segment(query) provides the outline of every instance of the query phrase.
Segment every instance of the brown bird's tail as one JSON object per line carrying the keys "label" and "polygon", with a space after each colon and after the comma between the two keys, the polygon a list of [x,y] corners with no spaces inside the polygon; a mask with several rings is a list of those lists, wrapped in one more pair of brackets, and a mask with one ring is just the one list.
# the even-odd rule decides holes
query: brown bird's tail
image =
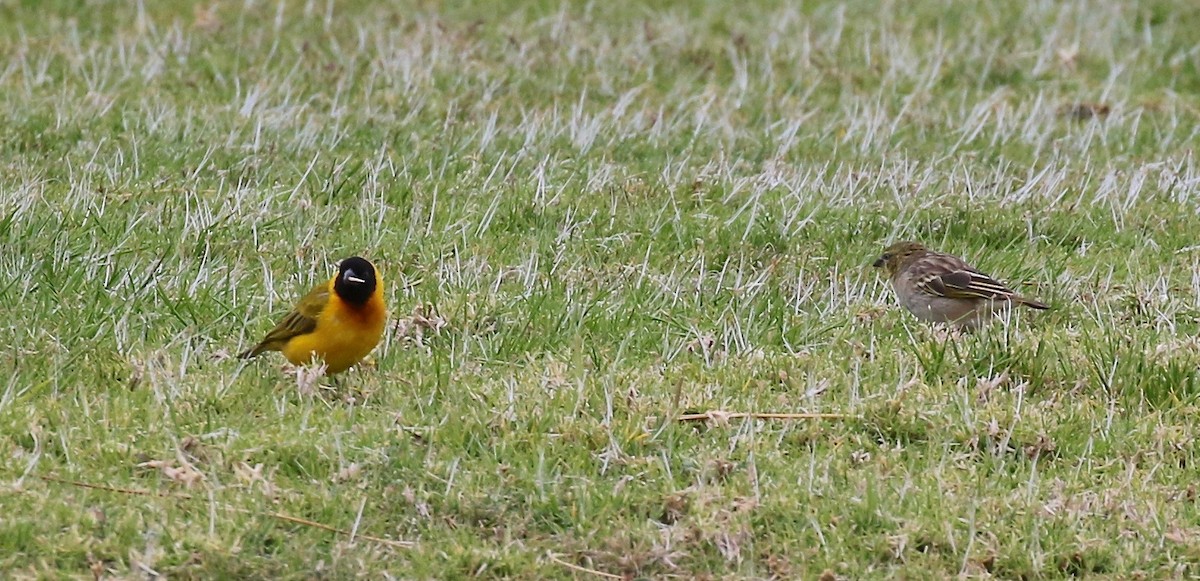
{"label": "brown bird's tail", "polygon": [[1011,298],[1015,303],[1027,306],[1034,309],[1041,310],[1046,310],[1050,308],[1048,305],[1038,301],[1015,295]]}
{"label": "brown bird's tail", "polygon": [[255,357],[267,349],[261,344],[260,344],[255,346],[255,347],[245,351],[238,355],[238,358],[243,359],[247,359]]}

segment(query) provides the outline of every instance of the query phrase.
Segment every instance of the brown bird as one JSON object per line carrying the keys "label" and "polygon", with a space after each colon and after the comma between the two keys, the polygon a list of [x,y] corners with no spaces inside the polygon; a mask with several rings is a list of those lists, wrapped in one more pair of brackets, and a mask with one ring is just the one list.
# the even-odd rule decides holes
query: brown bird
{"label": "brown bird", "polygon": [[872,265],[877,268],[883,268],[890,280],[900,303],[920,320],[938,323],[949,323],[958,327],[973,328],[987,321],[995,314],[1007,311],[1015,304],[1041,310],[1050,308],[1046,304],[1020,296],[993,278],[977,270],[956,256],[930,250],[920,243],[905,241],[890,245]]}

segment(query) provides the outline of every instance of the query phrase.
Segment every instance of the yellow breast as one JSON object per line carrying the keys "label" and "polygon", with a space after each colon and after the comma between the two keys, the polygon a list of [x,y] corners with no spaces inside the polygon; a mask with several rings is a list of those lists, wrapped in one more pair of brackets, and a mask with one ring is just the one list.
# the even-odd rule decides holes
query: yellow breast
{"label": "yellow breast", "polygon": [[381,339],[387,318],[380,285],[370,300],[361,306],[351,306],[339,299],[331,292],[330,300],[319,316],[316,328],[312,332],[294,337],[285,344],[281,350],[284,356],[294,364],[310,364],[317,357],[327,365],[326,374],[332,374],[341,372],[356,364],[372,351]]}

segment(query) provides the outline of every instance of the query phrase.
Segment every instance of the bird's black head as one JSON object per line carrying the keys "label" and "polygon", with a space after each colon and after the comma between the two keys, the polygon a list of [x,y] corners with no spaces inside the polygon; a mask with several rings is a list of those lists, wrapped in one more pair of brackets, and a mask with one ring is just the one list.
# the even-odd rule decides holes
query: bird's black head
{"label": "bird's black head", "polygon": [[377,286],[376,270],[370,262],[360,257],[355,256],[342,261],[339,266],[339,272],[334,284],[334,289],[338,296],[348,303],[355,305],[365,304],[371,297],[375,291]]}

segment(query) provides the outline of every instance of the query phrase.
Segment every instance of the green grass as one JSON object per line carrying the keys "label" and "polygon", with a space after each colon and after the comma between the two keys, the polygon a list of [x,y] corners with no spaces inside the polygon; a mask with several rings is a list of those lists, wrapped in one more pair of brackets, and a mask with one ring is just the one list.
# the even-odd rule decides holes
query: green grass
{"label": "green grass", "polygon": [[[1157,578],[1200,575],[1200,509],[1196,506],[1197,418],[1200,408],[1200,172],[1194,154],[1200,115],[1200,11],[1191,2],[760,2],[480,3],[467,9],[422,2],[85,3],[0,1],[0,300],[6,307],[0,332],[0,570],[5,578],[381,578],[589,578],[582,568],[629,577],[816,578],[826,571],[843,578]],[[371,364],[316,392],[272,355],[246,364],[230,357],[262,336],[299,295],[353,253],[380,265],[394,321]],[[960,337],[923,325],[899,308],[871,263],[886,243],[905,237],[957,254],[1055,307]],[[679,413],[710,410],[840,413],[842,420],[675,422]],[[1070,114],[1079,103],[1110,107],[1091,119]],[[354,537],[275,517],[277,513],[353,532]],[[414,542],[402,549],[371,538]]]}

